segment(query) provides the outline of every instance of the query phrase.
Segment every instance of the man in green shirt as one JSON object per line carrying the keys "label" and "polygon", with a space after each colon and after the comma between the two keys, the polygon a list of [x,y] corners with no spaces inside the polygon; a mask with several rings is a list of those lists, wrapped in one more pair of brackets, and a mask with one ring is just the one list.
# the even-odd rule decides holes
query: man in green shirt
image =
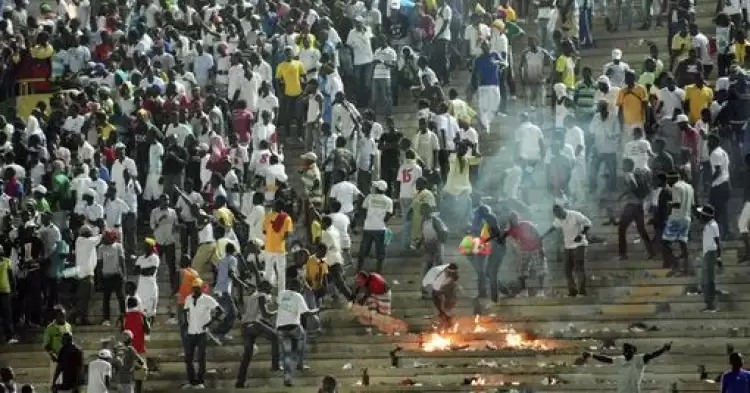
{"label": "man in green shirt", "polygon": [[71,207],[67,206],[70,202],[72,190],[70,180],[65,171],[65,165],[61,160],[56,160],[53,164],[54,170],[52,178],[50,197],[52,202],[50,206],[55,217],[54,222],[61,230],[67,228],[67,210],[71,210]]}
{"label": "man in green shirt", "polygon": [[14,327],[12,321],[12,294],[14,290],[14,281],[10,259],[4,256],[4,253],[1,246],[0,248],[0,255],[3,255],[0,259],[0,321],[2,321],[2,329],[5,337],[6,343],[11,344],[18,342],[14,337]]}
{"label": "man in green shirt", "polygon": [[596,109],[595,95],[599,85],[593,80],[591,68],[586,66],[582,70],[582,80],[576,85],[574,95],[574,101],[576,105],[576,116],[582,129],[588,130],[592,119]]}
{"label": "man in green shirt", "polygon": [[51,207],[46,197],[47,191],[46,187],[42,185],[37,185],[32,189],[35,203],[35,208],[38,213],[45,213],[51,211]]}
{"label": "man in green shirt", "polygon": [[72,334],[72,326],[67,321],[67,314],[65,310],[62,306],[57,306],[55,309],[55,320],[45,328],[43,336],[43,346],[51,360],[50,371],[53,377],[56,369],[59,352],[63,345],[62,338],[65,333]]}

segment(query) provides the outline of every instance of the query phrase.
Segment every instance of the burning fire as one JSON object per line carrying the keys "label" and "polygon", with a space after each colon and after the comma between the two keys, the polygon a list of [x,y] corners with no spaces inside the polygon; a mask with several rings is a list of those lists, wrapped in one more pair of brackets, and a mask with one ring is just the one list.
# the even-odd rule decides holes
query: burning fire
{"label": "burning fire", "polygon": [[504,335],[504,344],[488,342],[486,339],[482,339],[481,349],[498,349],[498,347],[511,348],[527,348],[544,350],[548,349],[547,343],[537,340],[528,340],[525,335],[511,328],[499,327],[494,328],[482,323],[479,316],[474,316],[473,325],[470,329],[465,328],[459,329],[460,323],[456,323],[451,327],[445,330],[430,334],[422,343],[422,351],[428,352],[467,349],[471,349],[468,341],[478,341],[481,339],[473,338],[466,340],[461,340],[460,334],[495,333]]}
{"label": "burning fire", "polygon": [[439,351],[448,350],[451,348],[451,342],[450,338],[444,337],[439,334],[435,333],[431,335],[431,339],[423,344],[423,350],[427,352]]}

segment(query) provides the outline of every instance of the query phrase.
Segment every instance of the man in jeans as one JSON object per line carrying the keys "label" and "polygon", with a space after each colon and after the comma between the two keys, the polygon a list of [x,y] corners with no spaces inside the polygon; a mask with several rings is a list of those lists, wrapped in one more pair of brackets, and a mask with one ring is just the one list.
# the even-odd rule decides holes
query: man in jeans
{"label": "man in jeans", "polygon": [[218,261],[216,267],[217,271],[214,289],[218,303],[224,311],[224,319],[213,331],[213,333],[226,339],[232,339],[227,335],[233,326],[236,316],[236,312],[232,295],[233,283],[245,287],[245,285],[240,279],[238,275],[237,248],[232,242],[227,242],[225,245],[224,257]]}
{"label": "man in jeans", "polygon": [[317,313],[317,309],[309,309],[303,297],[300,293],[301,285],[299,279],[292,279],[288,284],[288,289],[281,291],[278,297],[278,309],[276,321],[276,327],[279,337],[283,354],[284,385],[288,387],[293,386],[294,369],[302,370],[305,368],[304,359],[306,341],[306,333],[302,326],[302,317],[306,315]]}
{"label": "man in jeans", "polygon": [[253,357],[255,349],[255,343],[258,337],[266,339],[271,343],[271,371],[277,371],[281,369],[279,351],[279,339],[275,329],[272,325],[270,321],[277,313],[269,311],[268,307],[272,286],[269,281],[264,280],[259,283],[258,290],[251,294],[244,297],[244,311],[242,315],[244,346],[242,358],[239,367],[235,388],[244,388],[247,375],[248,367]]}
{"label": "man in jeans", "polygon": [[176,212],[173,208],[169,207],[170,200],[168,194],[163,194],[159,197],[158,208],[152,210],[150,216],[150,226],[153,231],[153,234],[158,246],[160,257],[167,265],[171,287],[172,291],[177,287],[176,246],[177,235],[176,226],[178,222],[178,217]]}
{"label": "man in jeans", "polygon": [[422,231],[423,247],[425,251],[425,261],[422,272],[423,277],[433,267],[445,264],[444,246],[447,239],[448,229],[444,222],[439,216],[439,212],[431,206],[427,204],[422,204],[420,208],[423,221],[422,226]]}
{"label": "man in jeans", "polygon": [[103,326],[110,326],[110,300],[112,293],[116,296],[119,308],[120,315],[125,314],[125,301],[124,284],[126,275],[124,250],[121,244],[117,240],[117,232],[113,228],[105,231],[102,237],[101,243],[97,251],[98,263],[101,268],[102,283],[103,291]]}
{"label": "man in jeans", "polygon": [[[187,388],[191,387],[200,389],[204,388],[204,378],[206,370],[206,352],[208,328],[211,323],[219,319],[222,315],[223,311],[218,302],[214,298],[209,295],[202,293],[202,288],[203,282],[200,278],[193,281],[193,294],[185,300],[184,307],[186,313],[187,335],[185,339],[185,362],[187,371],[188,383],[182,387]],[[198,368],[197,375],[194,366],[195,358],[197,356]]]}
{"label": "man in jeans", "polygon": [[620,217],[618,231],[618,240],[620,259],[627,260],[627,247],[626,232],[631,223],[635,221],[639,235],[644,243],[650,259],[654,257],[653,245],[645,227],[644,210],[644,199],[651,195],[651,188],[650,186],[651,176],[649,171],[641,168],[634,168],[634,163],[632,159],[627,158],[623,160],[623,169],[625,176],[625,184],[627,188],[619,198],[626,201]]}
{"label": "man in jeans", "polygon": [[387,183],[381,179],[373,183],[373,192],[365,198],[362,204],[362,209],[366,210],[366,215],[363,228],[363,235],[357,268],[358,272],[363,270],[364,260],[369,254],[373,243],[375,244],[377,265],[375,271],[381,272],[386,250],[385,243],[385,235],[387,228],[386,223],[393,213],[393,202],[391,198],[386,195],[388,187]]}
{"label": "man in jeans", "polygon": [[705,205],[697,208],[698,214],[701,221],[704,225],[702,236],[702,242],[703,264],[701,275],[701,288],[703,292],[706,308],[702,311],[707,312],[716,312],[716,290],[715,279],[717,266],[721,267],[721,238],[720,229],[718,224],[714,217],[714,208],[709,205]]}
{"label": "man in jeans", "polygon": [[552,227],[545,233],[545,237],[557,229],[561,230],[563,238],[565,251],[564,258],[564,266],[568,289],[568,294],[570,297],[581,296],[586,296],[587,292],[586,285],[585,258],[587,244],[587,234],[592,224],[589,218],[577,211],[566,209],[557,204],[553,206],[553,212],[554,218]]}
{"label": "man in jeans", "polygon": [[376,114],[380,115],[391,116],[392,112],[391,71],[396,65],[397,55],[394,49],[389,46],[387,38],[381,34],[376,39],[377,48],[374,53],[374,67],[372,79],[372,106]]}

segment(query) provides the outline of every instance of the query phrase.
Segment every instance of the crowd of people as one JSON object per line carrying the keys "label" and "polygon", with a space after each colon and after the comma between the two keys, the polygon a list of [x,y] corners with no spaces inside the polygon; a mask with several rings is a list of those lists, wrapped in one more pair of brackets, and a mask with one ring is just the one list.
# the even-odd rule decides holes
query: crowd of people
{"label": "crowd of people", "polygon": [[[650,41],[650,56],[637,65],[618,48],[601,70],[579,58],[578,49],[593,45],[591,2],[542,2],[537,9],[537,36],[525,33],[510,2],[467,5],[460,1],[353,1],[346,3],[270,0],[242,2],[206,1],[65,2],[35,10],[22,0],[3,9],[0,85],[8,98],[18,96],[16,111],[0,118],[0,159],[3,191],[0,200],[0,321],[6,346],[41,329],[51,368],[48,382],[59,391],[108,392],[116,382],[120,392],[142,391],[149,365],[147,346],[151,332],[175,323],[180,330],[189,388],[204,388],[207,345],[229,343],[235,322],[241,323],[244,349],[235,386],[244,388],[258,337],[272,343],[271,369],[283,371],[284,384],[292,387],[296,371],[306,369],[306,340],[322,332],[317,316],[327,296],[347,307],[355,304],[375,314],[390,315],[392,296],[384,270],[392,249],[423,253],[422,295],[436,306],[437,324],[452,325],[458,297],[459,263],[446,259],[445,248],[454,234],[469,234],[465,255],[476,274],[478,298],[497,302],[503,296],[551,296],[547,253],[564,266],[569,296],[588,296],[585,262],[593,221],[577,209],[594,202],[618,229],[619,257],[628,258],[627,229],[634,221],[649,259],[660,256],[673,275],[695,275],[688,248],[693,218],[702,224],[701,285],[708,313],[717,311],[715,276],[721,265],[722,241],[733,237],[731,187],[750,174],[745,128],[750,108],[750,78],[742,10],[729,4],[717,10],[715,45],[698,29],[692,3],[647,4],[642,28],[649,28],[652,16],[666,15],[670,53],[663,57]],[[512,155],[496,190],[482,190],[500,171],[483,169],[481,134],[498,133],[496,117],[517,117],[519,125],[502,144]],[[118,325],[123,335],[88,363],[75,340],[76,325]],[[745,247],[744,260],[750,260],[750,204],[745,203],[736,226]],[[417,106],[415,124],[396,124],[393,107],[406,98]],[[541,231],[530,206],[552,205],[552,227]],[[452,76],[463,67],[472,73],[468,89],[449,88]],[[615,30],[625,14],[619,1],[615,18],[608,18],[608,29]],[[95,292],[102,292],[102,313],[91,311]],[[394,235],[389,219],[401,216],[403,230]],[[335,391],[335,377],[326,377],[321,391]],[[526,3],[518,5],[520,16],[532,15]],[[362,234],[358,250],[352,250],[354,234]],[[503,263],[513,267],[500,277]],[[168,280],[160,286],[159,269]]]}

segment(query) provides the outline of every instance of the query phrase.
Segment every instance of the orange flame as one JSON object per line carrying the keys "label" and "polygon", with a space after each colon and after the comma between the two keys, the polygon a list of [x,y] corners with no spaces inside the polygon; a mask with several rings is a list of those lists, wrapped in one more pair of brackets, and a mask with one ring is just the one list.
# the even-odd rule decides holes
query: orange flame
{"label": "orange flame", "polygon": [[436,333],[431,335],[430,339],[426,342],[425,342],[423,346],[423,350],[427,352],[440,351],[447,350],[451,348],[451,340]]}

